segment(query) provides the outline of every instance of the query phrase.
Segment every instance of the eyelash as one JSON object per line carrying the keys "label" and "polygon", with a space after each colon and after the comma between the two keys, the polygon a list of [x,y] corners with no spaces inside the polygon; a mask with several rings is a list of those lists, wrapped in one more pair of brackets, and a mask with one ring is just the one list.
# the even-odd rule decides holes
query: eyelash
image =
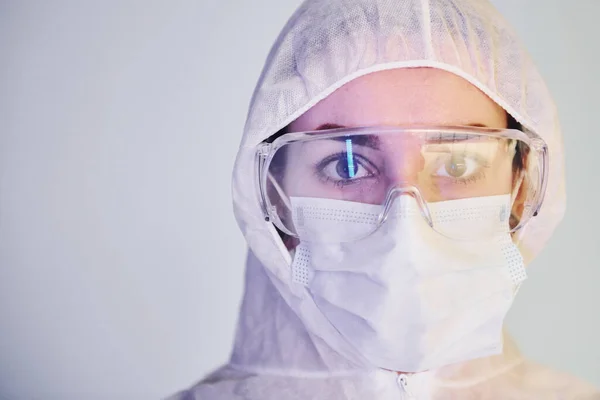
{"label": "eyelash", "polygon": [[[486,175],[484,170],[482,168],[482,170],[472,175],[467,178],[453,178],[453,183],[466,185],[474,183],[481,179],[485,178]],[[485,166],[481,167],[485,169]]]}
{"label": "eyelash", "polygon": [[[313,167],[318,178],[324,183],[333,183],[337,188],[342,188],[360,181],[366,178],[359,178],[344,180],[343,179],[337,180],[332,179],[326,176],[322,173],[323,169],[331,162],[347,157],[348,153],[343,151],[331,155],[325,159],[316,163]],[[354,153],[353,157],[363,168],[367,168],[367,170],[374,170],[376,173],[368,177],[370,178],[378,175],[378,169],[367,159],[360,154]],[[369,168],[365,167],[366,164],[367,165],[373,168]]]}
{"label": "eyelash", "polygon": [[474,183],[481,179],[486,177],[485,169],[490,167],[490,163],[486,160],[481,157],[477,156],[472,157],[479,165],[479,171],[472,175],[468,177],[464,178],[452,178],[442,177],[438,179],[451,179],[454,184],[462,184],[466,185]]}

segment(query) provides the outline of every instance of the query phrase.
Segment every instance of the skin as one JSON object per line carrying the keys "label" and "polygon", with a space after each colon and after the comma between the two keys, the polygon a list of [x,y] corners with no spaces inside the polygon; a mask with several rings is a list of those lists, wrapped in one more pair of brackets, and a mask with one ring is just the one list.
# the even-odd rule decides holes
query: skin
{"label": "skin", "polygon": [[313,130],[326,123],[350,126],[389,125],[441,125],[446,126],[469,125],[482,125],[495,128],[504,128],[507,124],[506,112],[482,92],[467,81],[451,73],[442,70],[430,68],[413,68],[411,69],[396,69],[377,72],[360,77],[343,86],[291,123],[289,127],[291,132]]}

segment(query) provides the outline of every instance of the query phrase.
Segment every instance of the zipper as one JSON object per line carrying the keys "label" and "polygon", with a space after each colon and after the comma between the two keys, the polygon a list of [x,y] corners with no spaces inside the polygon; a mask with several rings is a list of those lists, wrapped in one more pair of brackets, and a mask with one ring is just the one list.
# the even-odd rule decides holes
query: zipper
{"label": "zipper", "polygon": [[403,374],[399,374],[397,380],[397,382],[404,395],[406,395],[402,397],[408,400],[415,400],[416,398],[411,390],[412,389],[410,385],[409,384],[409,380],[408,376]]}

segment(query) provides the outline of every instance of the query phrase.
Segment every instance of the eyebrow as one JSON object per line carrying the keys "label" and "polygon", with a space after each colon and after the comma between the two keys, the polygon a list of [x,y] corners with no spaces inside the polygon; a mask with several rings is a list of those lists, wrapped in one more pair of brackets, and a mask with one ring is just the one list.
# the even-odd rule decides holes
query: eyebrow
{"label": "eyebrow", "polygon": [[331,123],[325,123],[320,125],[315,129],[316,131],[334,129],[343,128],[347,128],[347,126]]}
{"label": "eyebrow", "polygon": [[[347,128],[347,126],[333,123],[325,123],[320,125],[314,130],[316,131],[334,129],[343,128]],[[466,126],[474,127],[489,128],[489,126],[485,124],[481,123],[470,123],[465,125]]]}
{"label": "eyebrow", "polygon": [[477,127],[485,128],[489,128],[489,126],[485,124],[479,123],[469,123],[471,124],[467,124],[466,126]]}
{"label": "eyebrow", "polygon": [[[380,150],[380,141],[378,137],[373,135],[355,135],[350,138],[342,136],[341,137],[331,138],[331,140],[348,143],[348,140],[353,145],[370,147],[375,150]],[[346,126],[337,124],[330,123],[326,123],[318,126],[316,131],[323,130],[336,129],[343,128],[347,128]]]}

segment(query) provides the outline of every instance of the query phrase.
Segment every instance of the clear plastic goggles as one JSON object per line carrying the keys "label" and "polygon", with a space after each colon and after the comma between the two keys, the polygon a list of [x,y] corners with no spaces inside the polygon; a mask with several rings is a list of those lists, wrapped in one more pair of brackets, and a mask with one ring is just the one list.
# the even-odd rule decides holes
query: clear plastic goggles
{"label": "clear plastic goggles", "polygon": [[[357,229],[355,234],[346,238],[328,237],[327,232],[322,232],[320,236],[324,240],[333,242],[357,240],[371,233],[399,211],[394,205],[395,199],[402,195],[415,197],[422,216],[432,228],[441,234],[456,239],[479,239],[488,235],[513,232],[523,227],[539,211],[545,190],[548,162],[547,147],[543,140],[533,132],[516,130],[463,127],[453,128],[424,128],[366,127],[362,128],[346,128],[285,134],[270,143],[261,143],[257,152],[257,169],[261,201],[266,219],[272,221],[282,232],[300,238],[302,229],[298,225],[298,213],[326,218],[356,218],[356,224],[364,223],[364,229]],[[462,217],[469,221],[467,230],[446,229],[445,221],[450,221],[459,209]],[[343,211],[350,209],[356,210],[357,203],[366,205],[361,213]],[[319,210],[321,203],[328,206]]]}

